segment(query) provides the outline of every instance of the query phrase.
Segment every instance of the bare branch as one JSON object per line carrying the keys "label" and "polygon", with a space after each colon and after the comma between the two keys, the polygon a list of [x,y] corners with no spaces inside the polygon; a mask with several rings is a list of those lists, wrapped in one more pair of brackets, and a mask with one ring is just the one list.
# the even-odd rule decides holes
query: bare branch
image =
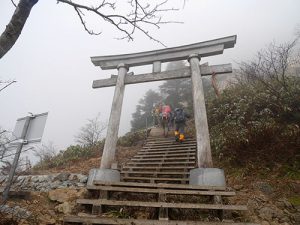
{"label": "bare branch", "polygon": [[103,32],[95,33],[91,30],[89,30],[86,26],[86,24],[82,17],[82,15],[84,15],[78,8],[74,7],[74,8],[77,13],[84,28],[90,35],[98,35],[102,33]]}
{"label": "bare branch", "polygon": [[8,52],[15,43],[20,35],[28,17],[32,8],[38,1],[39,0],[20,0],[18,6],[17,6],[13,15],[9,23],[6,27],[4,32],[1,34],[0,39],[0,59]]}
{"label": "bare branch", "polygon": [[17,6],[13,0],[11,0],[11,2],[16,8]]}
{"label": "bare branch", "polygon": [[[56,0],[59,2],[67,4],[73,7],[79,17],[82,24],[87,32],[92,35],[98,35],[103,32],[94,32],[88,28],[86,23],[84,19],[84,15],[81,10],[84,10],[90,13],[98,16],[106,22],[108,22],[114,26],[119,31],[125,35],[116,39],[126,39],[130,41],[134,40],[133,35],[137,30],[141,32],[149,38],[149,39],[159,43],[164,46],[165,46],[162,42],[152,36],[149,32],[145,27],[145,25],[155,26],[158,30],[162,24],[177,23],[181,23],[176,21],[163,21],[159,13],[179,10],[174,8],[164,8],[168,0],[163,1],[157,4],[153,4],[147,3],[143,6],[139,0],[131,0],[128,2],[132,10],[126,14],[122,14],[118,12],[116,4],[109,1],[104,0],[96,7],[76,3],[69,0]],[[106,13],[108,8],[118,13],[114,14],[110,14]]]}

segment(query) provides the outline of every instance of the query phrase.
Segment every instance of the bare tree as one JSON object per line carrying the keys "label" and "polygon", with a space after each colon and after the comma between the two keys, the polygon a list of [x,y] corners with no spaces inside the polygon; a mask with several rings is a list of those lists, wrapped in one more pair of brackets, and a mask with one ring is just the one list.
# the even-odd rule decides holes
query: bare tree
{"label": "bare tree", "polygon": [[[130,41],[134,39],[133,34],[138,30],[152,40],[162,44],[159,40],[153,37],[149,32],[147,28],[150,26],[160,29],[160,25],[168,23],[177,23],[174,21],[164,21],[161,14],[169,11],[173,11],[178,9],[165,7],[168,0],[159,1],[155,0],[151,1],[133,0],[113,2],[112,0],[99,0],[99,3],[91,6],[86,2],[82,4],[69,0],[55,0],[59,3],[66,4],[73,8],[78,16],[85,30],[92,35],[98,35],[102,32],[95,32],[89,28],[85,19],[87,15],[93,15],[98,17],[102,21],[110,24],[118,31],[122,34],[118,39],[126,39]],[[12,1],[16,8],[14,13],[10,21],[5,30],[0,37],[0,59],[8,52],[15,43],[20,35],[32,8],[39,0],[20,0],[17,6],[13,1]],[[129,5],[124,7],[124,4]],[[127,7],[130,10],[126,11]]]}
{"label": "bare tree", "polygon": [[288,91],[288,86],[287,82],[289,78],[289,67],[300,64],[299,52],[295,52],[295,48],[297,44],[298,37],[292,41],[282,44],[271,43],[265,50],[261,50],[257,55],[256,59],[250,62],[242,62],[240,65],[240,74],[242,78],[245,78],[248,83],[259,82],[265,86],[272,94],[279,98],[279,91],[278,87],[282,87],[286,91]]}
{"label": "bare tree", "polygon": [[34,150],[34,155],[38,157],[40,163],[45,162],[47,162],[51,160],[57,153],[57,151],[55,145],[54,146],[53,142],[48,142],[47,144],[43,144],[38,147],[37,146]]}
{"label": "bare tree", "polygon": [[78,143],[83,146],[93,146],[97,144],[101,139],[102,138],[102,134],[107,127],[107,124],[100,121],[100,114],[99,114],[93,119],[88,119],[88,123],[81,127],[80,131],[75,137],[75,141]]}
{"label": "bare tree", "polygon": [[10,139],[8,135],[7,136],[7,131],[0,127],[0,162],[2,161],[7,151],[7,145],[10,141]]}

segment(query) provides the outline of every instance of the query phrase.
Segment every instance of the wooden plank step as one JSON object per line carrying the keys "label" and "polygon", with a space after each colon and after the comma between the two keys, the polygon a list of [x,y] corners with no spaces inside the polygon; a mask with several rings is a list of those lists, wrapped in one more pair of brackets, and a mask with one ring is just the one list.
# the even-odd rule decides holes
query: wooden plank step
{"label": "wooden plank step", "polygon": [[177,161],[175,160],[179,161],[190,160],[194,160],[197,158],[192,156],[193,157],[171,157],[167,158],[163,157],[157,158],[132,158],[131,161],[134,162],[144,162],[157,161],[161,162],[172,161]]}
{"label": "wooden plank step", "polygon": [[147,167],[131,166],[124,166],[123,165],[122,170],[126,169],[127,170],[147,170],[160,171],[167,170],[165,171],[176,170],[189,170],[195,168],[194,166],[181,166],[165,167]]}
{"label": "wooden plank step", "polygon": [[192,146],[196,146],[196,143],[181,143],[183,144],[176,142],[172,143],[166,144],[150,144],[152,145],[148,144],[144,145],[144,147],[149,148],[156,148],[163,147],[161,148],[166,147],[181,147]]}
{"label": "wooden plank step", "polygon": [[[162,144],[162,145],[166,144],[179,143],[175,141],[175,138],[171,140],[159,141],[146,141],[146,144],[152,145],[155,144]],[[196,140],[194,139],[187,139],[181,144],[192,143],[196,143]]]}
{"label": "wooden plank step", "polygon": [[155,154],[151,153],[153,154],[148,153],[150,154],[145,154],[135,155],[134,158],[138,158],[139,159],[144,158],[142,159],[150,158],[161,157],[159,158],[164,157],[164,158],[168,157],[183,156],[195,156],[196,154],[196,152],[193,152],[189,153],[172,153],[161,155],[163,154]]}
{"label": "wooden plank step", "polygon": [[94,215],[84,217],[76,216],[69,215],[64,217],[64,224],[69,223],[73,223],[77,224],[79,223],[83,224],[110,225],[121,225],[119,224],[126,225],[259,225],[257,224],[252,223],[236,222],[238,223],[230,222],[214,222],[192,221],[178,221],[173,220],[166,221],[160,220],[156,220],[134,219],[129,219],[107,218],[97,218],[96,219]]}
{"label": "wooden plank step", "polygon": [[[145,140],[150,141],[161,141],[174,140],[174,136],[166,137],[152,137],[150,136]],[[186,137],[186,139],[193,140],[195,140],[195,138],[188,136],[190,137]],[[174,132],[174,130],[171,131]]]}
{"label": "wooden plank step", "polygon": [[189,172],[171,172],[167,172],[145,171],[123,171],[122,169],[121,173],[123,177],[139,177],[156,178],[188,178],[189,176]]}
{"label": "wooden plank step", "polygon": [[120,206],[139,207],[143,207],[162,208],[160,207],[167,208],[192,209],[221,210],[229,210],[242,211],[247,210],[247,206],[243,205],[232,205],[214,204],[210,204],[188,203],[175,203],[157,202],[153,202],[131,201],[120,201],[116,200],[98,199],[77,199],[77,204],[86,205],[90,205],[99,206],[103,205],[110,206]]}
{"label": "wooden plank step", "polygon": [[154,175],[189,175],[189,172],[159,172],[153,171],[155,172],[144,171],[140,172],[142,171],[123,171],[122,169],[121,174],[140,174],[147,175],[145,174]]}
{"label": "wooden plank step", "polygon": [[160,166],[166,165],[170,165],[168,166],[175,165],[194,165],[195,163],[195,161],[187,161],[185,162],[128,162],[127,165],[140,165],[144,166],[151,165],[162,165]]}
{"label": "wooden plank step", "polygon": [[128,187],[141,187],[154,188],[173,189],[192,190],[216,190],[223,191],[228,189],[224,186],[207,186],[180,184],[157,184],[145,183],[125,182],[108,182],[98,181],[94,181],[94,185],[109,186]]}
{"label": "wooden plank step", "polygon": [[[162,143],[175,142],[175,136],[174,136],[169,139],[163,140],[155,139],[157,140],[152,140],[146,139],[147,144],[148,143],[152,143],[150,144],[155,143]],[[190,142],[194,141],[195,143],[196,139],[191,138],[187,138],[186,137],[185,142]]]}
{"label": "wooden plank step", "polygon": [[151,182],[154,181],[152,182],[159,181],[170,181],[183,182],[187,182],[190,180],[186,178],[172,178],[166,177],[168,178],[162,177],[137,177],[125,176],[121,178],[123,179],[121,180],[139,180]]}
{"label": "wooden plank step", "polygon": [[185,153],[196,153],[196,149],[181,149],[183,150],[178,149],[176,150],[159,150],[155,151],[141,150],[137,153],[137,155],[150,154],[168,154]]}
{"label": "wooden plank step", "polygon": [[191,149],[195,149],[197,148],[196,145],[181,146],[177,146],[173,145],[175,146],[169,145],[165,145],[167,146],[157,147],[144,147],[146,146],[142,147],[141,151],[142,150],[155,151],[161,150],[159,151],[164,150],[176,150]]}
{"label": "wooden plank step", "polygon": [[[165,140],[170,140],[174,139],[174,136],[165,137],[163,136],[159,136],[151,137],[153,136],[149,136],[148,135],[147,140],[160,140],[158,141]],[[191,136],[187,136],[186,139],[195,139],[195,138]],[[168,131],[170,132],[174,132],[173,128],[172,130]]]}
{"label": "wooden plank step", "polygon": [[184,190],[164,189],[143,188],[129,187],[125,187],[127,188],[122,187],[112,186],[104,186],[90,185],[86,187],[89,190],[101,190],[108,191],[123,192],[144,193],[161,193],[165,194],[182,195],[207,195],[216,196],[214,195],[223,196],[234,196],[237,194],[233,191],[213,191],[201,190],[203,191],[195,190]]}

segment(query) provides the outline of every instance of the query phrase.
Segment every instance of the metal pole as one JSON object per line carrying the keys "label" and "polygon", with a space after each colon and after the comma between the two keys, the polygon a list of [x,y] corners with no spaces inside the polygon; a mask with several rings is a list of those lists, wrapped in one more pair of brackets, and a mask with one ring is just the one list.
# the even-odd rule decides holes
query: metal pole
{"label": "metal pole", "polygon": [[30,121],[32,117],[28,116],[27,115],[25,122],[21,135],[20,139],[20,143],[18,145],[14,159],[12,166],[10,170],[9,175],[7,182],[7,184],[3,192],[3,199],[4,201],[8,199],[8,197],[9,191],[13,182],[13,178],[15,174],[21,152],[28,129],[30,122]]}

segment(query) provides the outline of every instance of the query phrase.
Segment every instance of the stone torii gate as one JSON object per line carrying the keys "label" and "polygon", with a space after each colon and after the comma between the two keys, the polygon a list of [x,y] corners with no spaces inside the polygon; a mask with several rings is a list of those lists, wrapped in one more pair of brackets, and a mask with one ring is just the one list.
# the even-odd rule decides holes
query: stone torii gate
{"label": "stone torii gate", "polygon": [[[211,153],[210,142],[207,118],[202,81],[201,76],[216,74],[231,73],[232,69],[231,64],[216,65],[210,66],[200,66],[200,58],[205,57],[222,54],[225,48],[233,48],[236,42],[236,35],[197,43],[183,46],[139,53],[91,57],[92,62],[96,66],[100,66],[102,70],[114,69],[118,69],[118,75],[113,75],[107,79],[95,80],[93,83],[93,88],[99,88],[115,86],[113,101],[108,126],[105,144],[101,161],[100,169],[91,169],[89,177],[89,184],[95,180],[100,180],[110,182],[120,181],[120,172],[111,167],[114,161],[118,135],[125,85],[148,82],[191,77],[192,81],[194,114],[196,131],[197,149],[198,166],[200,170],[192,170],[190,176],[190,183],[197,184],[203,184],[203,179],[205,179],[206,168],[213,168]],[[161,72],[161,63],[175,61],[188,60],[190,66],[178,70]],[[153,72],[144,74],[132,75],[128,72],[129,68],[136,66],[148,65],[153,64]],[[225,183],[224,174],[217,171],[217,177],[221,177]],[[209,183],[205,182],[206,186]]]}

